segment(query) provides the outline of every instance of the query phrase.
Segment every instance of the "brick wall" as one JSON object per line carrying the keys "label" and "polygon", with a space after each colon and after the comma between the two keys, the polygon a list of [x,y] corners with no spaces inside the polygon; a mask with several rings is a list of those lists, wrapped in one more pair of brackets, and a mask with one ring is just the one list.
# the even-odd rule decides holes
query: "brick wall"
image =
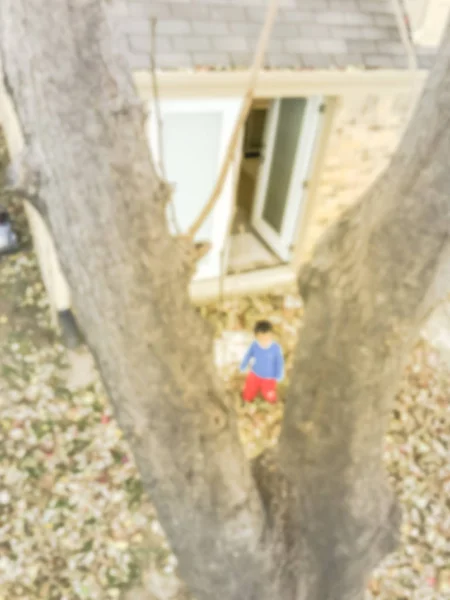
{"label": "brick wall", "polygon": [[341,97],[339,103],[320,181],[312,223],[308,230],[306,248],[310,249],[327,225],[337,218],[344,208],[359,198],[386,166],[397,146],[407,120],[413,97],[412,93],[392,96],[379,96],[365,95]]}

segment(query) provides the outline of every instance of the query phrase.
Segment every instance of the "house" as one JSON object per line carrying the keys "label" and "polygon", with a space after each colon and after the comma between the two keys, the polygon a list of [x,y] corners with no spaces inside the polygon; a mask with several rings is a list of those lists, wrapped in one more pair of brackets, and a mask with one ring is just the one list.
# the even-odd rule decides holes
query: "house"
{"label": "house", "polygon": [[[219,201],[198,234],[198,239],[211,241],[212,249],[200,264],[191,289],[195,301],[210,299],[219,293],[222,277],[225,294],[268,290],[292,284],[298,264],[304,259],[321,226],[369,185],[394,150],[435,55],[441,31],[435,26],[449,6],[449,0],[281,0],[279,12],[242,138]],[[252,55],[266,10],[266,0],[110,0],[111,24],[120,32],[121,49],[133,71],[138,92],[149,105],[148,137],[154,153],[164,164],[169,181],[175,184],[174,202],[178,223],[184,231],[193,223],[209,195],[231,137],[246,87]],[[50,236],[33,207],[27,207],[44,278],[56,313],[63,317],[70,315],[70,292],[61,273]],[[13,155],[23,143],[6,92],[0,90],[0,115]],[[150,66],[153,47],[162,116],[163,157],[158,156],[157,131]],[[152,41],[151,19],[156,19],[156,36]]]}

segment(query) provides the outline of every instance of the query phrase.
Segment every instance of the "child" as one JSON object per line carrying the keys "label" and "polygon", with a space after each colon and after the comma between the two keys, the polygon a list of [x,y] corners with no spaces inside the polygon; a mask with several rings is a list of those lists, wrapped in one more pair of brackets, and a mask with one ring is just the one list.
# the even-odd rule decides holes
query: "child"
{"label": "child", "polygon": [[268,321],[258,321],[254,329],[255,340],[250,347],[243,360],[240,368],[241,372],[245,372],[251,361],[251,369],[247,376],[243,393],[243,399],[247,402],[252,402],[259,393],[268,403],[276,403],[277,400],[276,389],[277,382],[281,381],[284,376],[284,360],[281,348],[277,343],[273,341],[273,329],[272,324]]}

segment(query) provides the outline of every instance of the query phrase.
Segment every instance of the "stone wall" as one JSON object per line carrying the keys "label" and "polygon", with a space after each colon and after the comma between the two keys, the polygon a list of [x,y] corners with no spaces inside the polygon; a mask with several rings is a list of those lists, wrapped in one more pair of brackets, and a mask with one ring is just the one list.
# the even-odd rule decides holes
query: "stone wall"
{"label": "stone wall", "polygon": [[339,99],[336,114],[319,185],[312,222],[307,232],[306,248],[310,250],[326,226],[336,219],[345,207],[358,199],[387,165],[398,144],[415,100],[418,96],[418,88],[409,94],[376,96],[370,95],[344,96]]}

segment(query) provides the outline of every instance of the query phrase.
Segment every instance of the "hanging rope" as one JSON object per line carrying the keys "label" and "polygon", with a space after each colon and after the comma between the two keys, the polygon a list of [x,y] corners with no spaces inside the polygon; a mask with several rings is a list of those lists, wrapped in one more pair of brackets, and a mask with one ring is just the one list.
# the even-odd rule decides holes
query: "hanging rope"
{"label": "hanging rope", "polygon": [[266,50],[277,14],[280,0],[270,0],[264,25],[260,35],[255,53],[247,90],[244,97],[240,114],[237,120],[233,131],[228,149],[222,164],[220,172],[211,195],[198,217],[191,227],[188,232],[188,236],[193,239],[214,208],[219,198],[223,188],[239,142],[241,132],[251,108],[255,88],[258,77],[263,64]]}
{"label": "hanging rope", "polygon": [[419,69],[418,59],[416,49],[413,41],[411,29],[408,23],[408,17],[406,9],[402,0],[392,0],[393,7],[397,22],[398,30],[408,58],[409,71],[412,80],[410,96],[413,100],[409,108],[404,127],[405,130],[413,114],[422,84],[417,81],[417,77]]}

